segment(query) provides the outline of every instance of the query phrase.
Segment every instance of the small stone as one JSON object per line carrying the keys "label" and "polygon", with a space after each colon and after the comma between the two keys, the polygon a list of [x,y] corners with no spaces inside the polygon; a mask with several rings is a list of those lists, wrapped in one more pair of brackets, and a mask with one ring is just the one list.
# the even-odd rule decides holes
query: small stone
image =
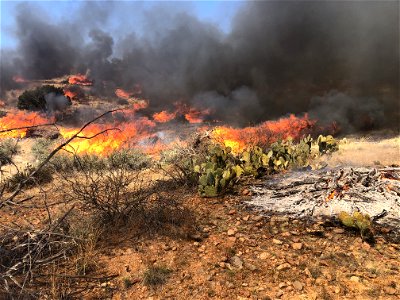
{"label": "small stone", "polygon": [[242,218],[243,221],[248,221],[250,219],[250,215],[248,215]]}
{"label": "small stone", "polygon": [[[247,287],[248,285],[248,283],[242,283],[243,288],[244,287]],[[246,297],[246,299],[247,299],[247,298]]]}
{"label": "small stone", "polygon": [[384,290],[386,294],[391,295],[395,295],[396,293],[396,289],[392,287],[388,286],[383,288],[385,289]]}
{"label": "small stone", "polygon": [[247,189],[244,189],[242,192],[242,195],[247,195],[251,192]]}
{"label": "small stone", "polygon": [[269,253],[265,252],[261,252],[263,253],[259,254],[259,258],[262,260],[266,260],[269,256]]}
{"label": "small stone", "polygon": [[283,282],[282,282],[280,283],[279,284],[279,288],[281,289],[287,286],[287,284]]}
{"label": "small stone", "polygon": [[298,281],[294,281],[293,284],[293,286],[296,290],[301,291],[303,289],[303,285],[302,283]]}
{"label": "small stone", "polygon": [[292,266],[288,263],[284,263],[280,265],[277,267],[277,270],[285,270],[290,268]]}
{"label": "small stone", "polygon": [[340,287],[335,287],[334,292],[337,294],[341,293],[340,292]]}
{"label": "small stone", "polygon": [[237,256],[236,255],[232,257],[231,257],[230,261],[233,266],[239,269],[242,269],[243,267],[243,263],[241,259]]}
{"label": "small stone", "polygon": [[345,232],[346,231],[342,228],[334,228],[333,231],[334,233],[341,234]]}
{"label": "small stone", "polygon": [[301,243],[292,243],[292,245],[291,245],[294,250],[301,250],[303,246],[303,244]]}
{"label": "small stone", "polygon": [[280,235],[283,237],[288,237],[292,234],[291,233],[287,231],[288,232],[284,232]]}
{"label": "small stone", "polygon": [[283,296],[284,293],[283,290],[279,290],[276,294],[275,296],[278,298],[281,298],[279,297]]}
{"label": "small stone", "polygon": [[250,263],[246,262],[245,261],[244,265],[248,270],[253,271],[257,270],[257,267],[254,265]]}
{"label": "small stone", "polygon": [[195,246],[199,246],[200,245],[199,242],[194,242],[193,245]]}
{"label": "small stone", "polygon": [[234,210],[230,210],[228,213],[228,215],[232,215],[236,213],[236,210],[232,209]]}
{"label": "small stone", "polygon": [[276,239],[272,239],[272,242],[277,245],[281,245],[284,243],[280,240]]}
{"label": "small stone", "polygon": [[175,245],[172,249],[172,251],[177,251],[177,247]]}
{"label": "small stone", "polygon": [[360,278],[357,276],[351,276],[350,279],[350,281],[356,282],[360,282]]}
{"label": "small stone", "polygon": [[258,222],[262,220],[263,218],[263,216],[259,215],[257,216],[253,216],[252,219],[253,221]]}
{"label": "small stone", "polygon": [[227,232],[228,236],[232,236],[236,234],[236,229],[229,229]]}

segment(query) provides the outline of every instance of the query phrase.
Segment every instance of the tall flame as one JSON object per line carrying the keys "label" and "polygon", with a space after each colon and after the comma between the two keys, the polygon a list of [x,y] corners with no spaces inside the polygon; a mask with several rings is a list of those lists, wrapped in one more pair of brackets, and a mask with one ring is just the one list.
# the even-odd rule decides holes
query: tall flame
{"label": "tall flame", "polygon": [[233,151],[237,153],[245,149],[246,145],[267,145],[281,139],[285,139],[289,137],[296,139],[309,132],[313,128],[316,123],[316,121],[308,119],[308,114],[301,118],[291,114],[289,117],[280,119],[275,121],[267,121],[255,127],[247,127],[241,129],[221,126],[214,129],[212,135],[215,140],[221,142],[227,147],[231,147]]}
{"label": "tall flame", "polygon": [[[10,111],[7,115],[0,119],[0,131],[9,130],[9,129],[40,125],[51,123],[51,120],[50,120],[36,112],[16,111]],[[26,136],[27,129],[16,130],[8,131],[0,133],[0,138],[22,138]]]}

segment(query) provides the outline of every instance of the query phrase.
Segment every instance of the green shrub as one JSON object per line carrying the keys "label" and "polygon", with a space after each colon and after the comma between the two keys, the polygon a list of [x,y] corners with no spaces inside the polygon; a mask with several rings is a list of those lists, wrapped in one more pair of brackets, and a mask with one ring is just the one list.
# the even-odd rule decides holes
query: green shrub
{"label": "green shrub", "polygon": [[[22,93],[18,98],[17,107],[22,110],[44,111],[47,109],[46,104],[45,96],[51,93],[58,95],[64,95],[64,89],[49,85],[45,85],[32,90],[27,90]],[[70,99],[69,102],[71,104]]]}
{"label": "green shrub", "polygon": [[172,271],[169,269],[165,267],[161,266],[150,266],[145,272],[143,277],[143,281],[145,285],[153,287],[164,284],[166,282]]}
{"label": "green shrub", "polygon": [[31,165],[27,165],[25,169],[15,174],[8,179],[8,185],[10,190],[15,189],[20,183],[24,182],[24,187],[31,187],[35,185],[39,185],[51,182],[53,179],[53,169],[48,166],[43,167],[33,175],[31,175],[36,168]]}
{"label": "green shrub", "polygon": [[16,141],[12,139],[5,139],[0,142],[0,166],[4,165],[9,164],[12,162],[12,157],[19,152],[20,148],[20,147]]}
{"label": "green shrub", "polygon": [[137,150],[133,149],[126,149],[128,150],[123,149],[123,150],[116,151],[112,153],[107,157],[107,161],[109,168],[114,169],[120,168],[124,168],[132,170],[139,170],[150,166],[151,162],[149,157],[143,153]]}

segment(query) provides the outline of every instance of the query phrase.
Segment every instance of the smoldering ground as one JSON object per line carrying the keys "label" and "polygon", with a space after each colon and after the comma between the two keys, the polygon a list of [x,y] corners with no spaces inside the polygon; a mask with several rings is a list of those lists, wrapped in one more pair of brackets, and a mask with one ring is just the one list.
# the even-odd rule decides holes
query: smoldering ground
{"label": "smoldering ground", "polygon": [[186,102],[201,109],[207,108],[212,111],[212,118],[236,125],[248,125],[287,114],[308,112],[320,120],[340,122],[342,130],[353,131],[386,127],[399,129],[399,3],[395,1],[259,1],[244,3],[232,21],[232,29],[226,34],[212,24],[202,21],[183,11],[176,12],[161,4],[145,11],[142,33],[129,26],[122,26],[118,35],[107,30],[105,24],[115,11],[134,9],[133,3],[85,2],[78,16],[51,23],[30,4],[20,5],[16,15],[16,35],[19,45],[13,53],[2,49],[1,74],[1,94],[18,86],[11,78],[17,74],[30,79],[47,79],[74,73],[88,73],[94,81],[92,92],[98,95],[113,97],[115,92],[109,86],[131,89],[136,83],[142,86],[142,96],[148,98],[154,111],[171,108],[176,101]]}

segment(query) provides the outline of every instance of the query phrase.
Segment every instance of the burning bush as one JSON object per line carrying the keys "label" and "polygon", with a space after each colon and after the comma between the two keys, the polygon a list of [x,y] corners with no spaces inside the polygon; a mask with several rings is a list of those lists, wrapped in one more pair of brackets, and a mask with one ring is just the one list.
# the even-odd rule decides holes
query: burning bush
{"label": "burning bush", "polygon": [[68,105],[72,105],[70,99],[64,96],[64,92],[62,88],[58,88],[54,86],[49,85],[45,85],[32,90],[27,90],[22,93],[18,98],[17,107],[22,110],[41,111],[45,111],[50,109],[48,101],[46,101],[46,97],[49,95],[59,96],[63,96]]}

